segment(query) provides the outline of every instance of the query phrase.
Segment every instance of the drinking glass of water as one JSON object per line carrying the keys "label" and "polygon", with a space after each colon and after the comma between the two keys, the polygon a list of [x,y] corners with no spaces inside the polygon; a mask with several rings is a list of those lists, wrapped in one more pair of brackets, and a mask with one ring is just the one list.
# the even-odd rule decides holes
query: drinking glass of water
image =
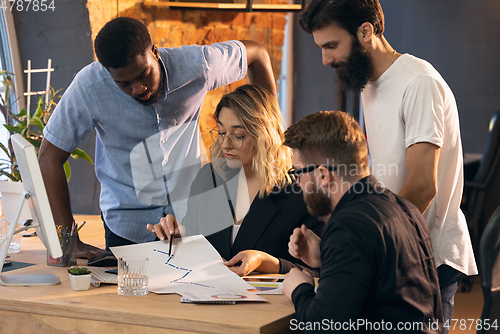
{"label": "drinking glass of water", "polygon": [[148,273],[149,265],[147,257],[133,256],[125,257],[118,258],[118,294],[126,296],[137,296],[146,295],[148,292]]}

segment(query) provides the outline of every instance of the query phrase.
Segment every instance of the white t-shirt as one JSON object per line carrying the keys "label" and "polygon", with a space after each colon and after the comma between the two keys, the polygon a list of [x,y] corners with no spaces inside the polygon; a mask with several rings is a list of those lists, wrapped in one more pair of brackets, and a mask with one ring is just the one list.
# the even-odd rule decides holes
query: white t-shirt
{"label": "white t-shirt", "polygon": [[367,138],[372,164],[372,172],[387,188],[398,194],[409,177],[406,162],[406,149],[412,145],[421,142],[428,142],[441,147],[437,173],[438,192],[424,215],[429,227],[437,266],[445,264],[467,275],[478,274],[467,225],[465,218],[460,208],[463,186],[463,159],[457,106],[453,93],[439,73],[427,62],[408,54],[402,54],[377,80],[369,82],[361,94],[366,125]]}

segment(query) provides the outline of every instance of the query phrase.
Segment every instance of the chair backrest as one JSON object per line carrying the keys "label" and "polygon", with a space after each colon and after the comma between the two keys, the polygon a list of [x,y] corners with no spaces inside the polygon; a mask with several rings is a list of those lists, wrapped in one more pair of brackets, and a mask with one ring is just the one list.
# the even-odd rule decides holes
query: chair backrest
{"label": "chair backrest", "polygon": [[499,165],[500,161],[500,110],[497,110],[492,116],[490,120],[488,134],[488,139],[480,163],[479,169],[474,177],[473,181],[479,183],[486,182],[491,179],[495,172],[496,171],[491,168]]}
{"label": "chair backrest", "polygon": [[481,238],[479,249],[480,254],[479,258],[479,262],[481,273],[481,281],[484,298],[484,304],[481,319],[489,319],[492,323],[494,319],[498,319],[497,324],[498,328],[490,328],[490,330],[481,330],[477,333],[500,333],[500,318],[499,320],[500,312],[500,207],[498,207],[493,214],[486,227]]}
{"label": "chair backrest", "polygon": [[500,110],[495,112],[491,118],[489,125],[489,131],[487,143],[477,171],[471,181],[478,185],[484,185],[484,188],[478,188],[474,187],[470,189],[464,188],[464,195],[467,199],[468,203],[465,212],[467,219],[470,228],[476,229],[479,236],[493,213],[500,204]]}

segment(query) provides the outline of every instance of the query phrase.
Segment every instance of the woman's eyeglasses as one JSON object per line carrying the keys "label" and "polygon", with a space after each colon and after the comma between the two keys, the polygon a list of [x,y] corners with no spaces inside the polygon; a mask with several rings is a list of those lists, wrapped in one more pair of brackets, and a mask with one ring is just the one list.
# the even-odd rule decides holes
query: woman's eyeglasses
{"label": "woman's eyeglasses", "polygon": [[230,144],[234,149],[238,149],[242,147],[243,146],[243,142],[246,137],[245,135],[230,134],[224,133],[219,132],[217,129],[212,129],[210,132],[212,139],[220,145],[222,145],[225,139],[228,138]]}
{"label": "woman's eyeglasses", "polygon": [[304,168],[296,169],[293,168],[287,172],[289,175],[294,176],[297,183],[300,182],[300,178],[302,174],[311,172],[315,170],[319,167],[322,166],[326,168],[330,171],[334,171],[336,170],[336,166],[318,165],[310,165]]}

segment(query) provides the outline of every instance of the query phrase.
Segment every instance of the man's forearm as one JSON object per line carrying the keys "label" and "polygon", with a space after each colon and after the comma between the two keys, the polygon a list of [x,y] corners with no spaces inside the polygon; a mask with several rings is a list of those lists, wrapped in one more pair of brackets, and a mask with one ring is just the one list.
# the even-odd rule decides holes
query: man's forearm
{"label": "man's forearm", "polygon": [[433,199],[437,193],[437,169],[440,153],[440,148],[433,144],[424,142],[414,144],[407,149],[407,158],[408,178],[399,193],[400,196],[404,197],[414,204],[419,209],[422,214],[426,211]]}
{"label": "man's forearm", "polygon": [[39,162],[51,209],[56,225],[71,226],[73,219],[70,203],[68,186],[63,166],[65,153],[60,154],[60,158],[51,154],[52,148],[47,150],[48,144],[44,143],[41,148],[39,156]]}
{"label": "man's forearm", "polygon": [[423,214],[427,209],[434,198],[437,191],[434,185],[423,186],[416,186],[407,183],[402,189],[398,195],[402,196],[414,204],[419,210]]}
{"label": "man's forearm", "polygon": [[69,191],[65,175],[63,170],[62,174],[62,178],[60,175],[52,175],[46,178],[45,175],[47,174],[43,174],[44,178],[51,181],[47,181],[46,186],[50,204],[56,225],[71,226],[73,219],[70,202],[69,195]]}
{"label": "man's forearm", "polygon": [[256,42],[250,41],[241,41],[245,46],[247,51],[248,69],[248,75],[251,83],[265,87],[268,90],[274,95],[277,95],[275,79],[271,64],[270,58],[268,53],[264,47],[260,44]]}
{"label": "man's forearm", "polygon": [[255,62],[249,65],[248,73],[250,81],[253,84],[259,85],[264,87],[268,90],[274,95],[277,95],[276,87],[274,78],[274,74],[272,72],[272,68],[270,68],[270,62],[268,67],[263,63],[259,62]]}

